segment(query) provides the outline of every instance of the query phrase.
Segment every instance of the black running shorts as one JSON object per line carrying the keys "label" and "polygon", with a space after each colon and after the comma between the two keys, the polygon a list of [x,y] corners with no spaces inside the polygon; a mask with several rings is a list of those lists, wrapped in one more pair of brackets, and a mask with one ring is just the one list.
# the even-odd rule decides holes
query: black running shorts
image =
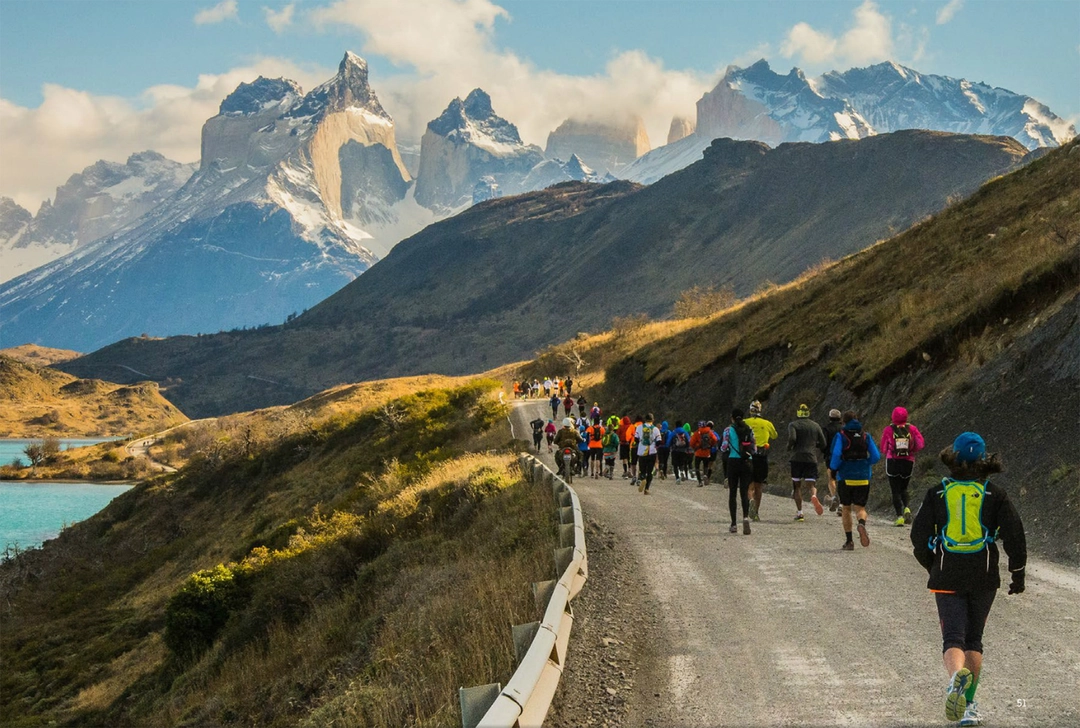
{"label": "black running shorts", "polygon": [[791,478],[794,480],[816,480],[818,476],[818,469],[817,462],[807,462],[791,461]]}
{"label": "black running shorts", "polygon": [[769,465],[768,456],[763,454],[754,454],[752,457],[752,482],[757,483],[766,483],[769,471]]}
{"label": "black running shorts", "polygon": [[837,493],[839,500],[842,505],[852,506],[852,505],[865,507],[868,501],[869,485],[855,486],[848,486],[843,480],[837,481]]}
{"label": "black running shorts", "polygon": [[629,460],[631,448],[629,443],[624,443],[620,442],[619,449],[619,454],[620,460]]}

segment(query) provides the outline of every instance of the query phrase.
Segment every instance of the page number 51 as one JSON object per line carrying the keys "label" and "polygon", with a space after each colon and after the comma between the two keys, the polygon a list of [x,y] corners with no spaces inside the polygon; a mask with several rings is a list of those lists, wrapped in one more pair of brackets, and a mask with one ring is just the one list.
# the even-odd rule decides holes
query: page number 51
{"label": "page number 51", "polygon": [[1027,700],[1022,698],[1018,699],[1016,699],[1016,706],[1019,708],[1026,708],[1027,706]]}

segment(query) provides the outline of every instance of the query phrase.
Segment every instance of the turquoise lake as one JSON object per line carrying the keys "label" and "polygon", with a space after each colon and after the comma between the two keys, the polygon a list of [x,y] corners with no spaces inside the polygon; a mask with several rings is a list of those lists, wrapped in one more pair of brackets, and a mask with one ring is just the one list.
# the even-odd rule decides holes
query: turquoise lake
{"label": "turquoise lake", "polygon": [[[15,545],[22,549],[38,547],[46,540],[55,537],[64,526],[88,518],[101,510],[114,498],[132,487],[128,485],[103,485],[88,483],[14,482],[0,481],[0,552]],[[23,450],[28,443],[41,441],[41,439],[0,439],[0,464],[8,464],[16,460],[27,463]],[[104,442],[115,438],[61,439],[61,446],[63,450]]]}
{"label": "turquoise lake", "polygon": [[[27,444],[34,442],[41,442],[42,438],[31,438],[29,439],[0,439],[0,465],[10,464],[17,460],[24,466],[30,464],[23,451]],[[60,446],[63,450],[96,444],[117,439],[118,438],[98,438],[96,439],[60,439]]]}
{"label": "turquoise lake", "polygon": [[87,518],[102,510],[113,498],[130,489],[131,485],[103,485],[86,483],[12,482],[0,482],[0,543],[4,550],[17,544],[20,549],[38,547],[46,540],[57,536],[62,527]]}

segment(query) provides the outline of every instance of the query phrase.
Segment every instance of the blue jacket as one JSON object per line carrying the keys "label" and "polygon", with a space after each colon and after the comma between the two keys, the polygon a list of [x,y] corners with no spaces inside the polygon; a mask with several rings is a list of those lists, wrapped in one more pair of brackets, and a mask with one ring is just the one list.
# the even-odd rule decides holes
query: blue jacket
{"label": "blue jacket", "polygon": [[[863,485],[868,484],[872,473],[872,465],[878,462],[881,456],[880,452],[870,433],[864,430],[863,434],[866,440],[869,458],[862,460],[843,460],[841,456],[844,442],[844,437],[839,434],[833,440],[829,467],[837,472],[837,480],[843,480],[852,485]],[[861,424],[856,420],[852,420],[844,426],[844,430],[857,430],[862,429]],[[867,481],[862,484],[858,481]]]}

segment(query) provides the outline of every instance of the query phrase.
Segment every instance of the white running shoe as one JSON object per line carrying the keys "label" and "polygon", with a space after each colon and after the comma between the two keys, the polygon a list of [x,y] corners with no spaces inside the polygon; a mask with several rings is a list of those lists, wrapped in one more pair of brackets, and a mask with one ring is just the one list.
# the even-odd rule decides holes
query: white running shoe
{"label": "white running shoe", "polygon": [[978,710],[976,701],[970,701],[967,705],[959,724],[963,728],[971,726],[982,726],[983,722]]}

